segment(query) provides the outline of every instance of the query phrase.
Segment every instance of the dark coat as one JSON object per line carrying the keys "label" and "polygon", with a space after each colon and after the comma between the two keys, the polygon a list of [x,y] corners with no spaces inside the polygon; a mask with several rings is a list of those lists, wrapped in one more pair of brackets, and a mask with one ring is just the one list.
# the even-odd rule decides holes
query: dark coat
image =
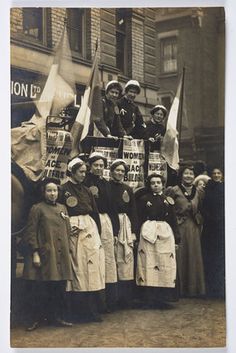
{"label": "dark coat", "polygon": [[111,185],[107,180],[98,176],[88,173],[84,182],[84,183],[91,191],[94,197],[98,210],[98,212],[102,214],[107,213],[111,220],[113,229],[113,234],[117,236],[118,235],[120,226],[119,225],[119,221],[118,214],[115,207],[114,203],[112,202],[112,198]]}
{"label": "dark coat", "polygon": [[153,122],[152,120],[151,120],[146,123],[146,128],[144,132],[144,137],[147,141],[150,138],[154,138],[156,142],[152,143],[151,144],[151,151],[158,150],[158,152],[161,148],[161,137],[165,136],[166,128],[163,124]]}
{"label": "dark coat", "polygon": [[144,138],[145,124],[141,113],[138,107],[135,103],[130,101],[124,96],[118,101],[117,106],[118,104],[121,120],[121,122],[124,129],[126,135],[131,135],[133,138],[140,139]]}
{"label": "dark coat", "polygon": [[197,190],[193,187],[191,195],[188,195],[182,186],[175,185],[177,186],[167,188],[166,193],[174,199],[175,203],[175,208],[180,234],[180,246],[177,253],[177,263],[179,275],[180,294],[183,296],[187,296],[191,297],[205,294],[205,284],[203,262],[201,244],[201,224],[199,224],[199,210],[200,196]]}
{"label": "dark coat", "polygon": [[213,180],[209,180],[205,189],[205,195],[202,208],[204,218],[202,240],[203,255],[204,259],[206,280],[207,289],[207,293],[209,296],[224,297],[225,293],[225,232],[224,209],[224,183],[214,182]]}
{"label": "dark coat", "polygon": [[[24,241],[28,246],[28,252],[25,257],[23,277],[29,280],[37,280],[50,281],[67,280],[71,279],[71,265],[69,255],[69,241],[70,227],[68,214],[65,206],[58,203],[54,205],[44,202],[40,202],[32,207],[30,212],[26,231],[24,237]],[[36,269],[32,261],[33,252],[38,250],[41,261],[41,267]]]}
{"label": "dark coat", "polygon": [[126,213],[128,216],[130,220],[132,233],[134,233],[137,235],[138,226],[137,216],[137,212],[135,198],[132,189],[127,185],[123,183],[118,183],[112,180],[110,181],[111,189],[111,195],[113,206],[114,207],[115,207],[117,213]]}
{"label": "dark coat", "polygon": [[103,118],[105,122],[106,125],[110,131],[111,135],[116,136],[121,138],[125,135],[125,131],[122,125],[118,106],[110,100],[105,97],[105,98],[102,99],[103,107]]}

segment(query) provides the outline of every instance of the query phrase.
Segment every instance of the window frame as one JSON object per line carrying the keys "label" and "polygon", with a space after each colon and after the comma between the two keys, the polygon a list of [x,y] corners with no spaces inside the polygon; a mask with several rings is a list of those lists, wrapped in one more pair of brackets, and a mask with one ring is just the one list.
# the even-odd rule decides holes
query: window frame
{"label": "window frame", "polygon": [[[170,37],[161,38],[160,41],[160,52],[161,70],[161,74],[165,74],[166,75],[170,74],[174,74],[178,72],[178,40],[177,36],[168,36]],[[170,53],[169,55],[164,53],[164,50],[169,46],[170,48]],[[166,63],[168,66],[168,61],[171,67],[172,65],[173,67],[169,69],[164,67]]]}
{"label": "window frame", "polygon": [[[43,7],[37,8],[32,8],[24,7],[26,8],[22,8],[22,31],[24,39],[25,39],[29,42],[36,43],[46,46],[48,46],[48,16],[49,16],[48,12],[48,8],[41,8]],[[41,28],[42,34],[42,38],[41,38],[25,33],[24,24],[25,17],[24,16],[24,10],[29,10],[32,9],[32,11],[35,11],[39,9],[42,10]]]}
{"label": "window frame", "polygon": [[[85,8],[67,8],[67,27],[68,35],[71,51],[73,57],[84,58],[82,59],[87,59],[87,25],[88,15]],[[81,49],[81,53],[79,50],[75,50],[72,46],[71,40],[71,29],[75,31],[79,31],[80,29],[73,26],[70,23],[70,10],[73,10],[71,13],[74,14],[74,10],[78,10],[79,11],[83,11],[82,15],[81,34],[82,44]],[[76,39],[79,40],[79,37]]]}
{"label": "window frame", "polygon": [[[127,23],[129,16],[129,9],[123,8],[117,8],[116,11],[115,15],[116,31],[116,68],[120,70],[121,74],[126,75],[128,74],[128,57],[127,44],[128,40],[127,31],[127,27],[128,23]],[[123,48],[124,46],[123,55],[123,70],[118,64],[118,52],[122,53],[122,49],[118,51],[118,43],[117,39],[118,35],[123,36]],[[119,15],[118,11],[120,10],[120,11],[124,11],[124,16],[123,14],[124,20],[124,28],[119,28],[118,24],[119,20]]]}

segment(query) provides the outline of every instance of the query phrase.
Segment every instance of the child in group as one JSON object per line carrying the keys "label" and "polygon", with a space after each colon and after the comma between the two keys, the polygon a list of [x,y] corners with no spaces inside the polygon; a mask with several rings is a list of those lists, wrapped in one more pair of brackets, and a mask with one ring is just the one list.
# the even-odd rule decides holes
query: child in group
{"label": "child in group", "polygon": [[42,195],[43,200],[32,207],[30,212],[26,231],[23,240],[27,250],[24,260],[24,265],[23,278],[27,280],[28,292],[31,296],[29,303],[29,311],[31,315],[31,322],[27,329],[29,331],[35,330],[46,318],[49,322],[58,326],[69,327],[73,325],[69,322],[65,321],[63,315],[63,311],[66,307],[65,298],[65,293],[66,281],[71,279],[71,264],[69,254],[69,245],[70,225],[67,211],[65,206],[57,202],[58,194],[58,182],[53,179],[45,179],[42,183]]}

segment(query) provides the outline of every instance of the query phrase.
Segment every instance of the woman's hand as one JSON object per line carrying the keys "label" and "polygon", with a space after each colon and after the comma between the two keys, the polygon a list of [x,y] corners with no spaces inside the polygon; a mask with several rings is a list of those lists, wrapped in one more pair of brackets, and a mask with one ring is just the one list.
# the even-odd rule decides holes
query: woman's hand
{"label": "woman's hand", "polygon": [[33,263],[35,267],[41,267],[41,261],[38,251],[35,251],[33,254]]}

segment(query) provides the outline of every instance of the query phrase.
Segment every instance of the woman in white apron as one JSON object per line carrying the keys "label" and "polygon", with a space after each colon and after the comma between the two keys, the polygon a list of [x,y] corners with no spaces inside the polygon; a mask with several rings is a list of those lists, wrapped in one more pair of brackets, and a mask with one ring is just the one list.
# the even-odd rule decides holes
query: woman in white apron
{"label": "woman in white apron", "polygon": [[167,309],[172,307],[165,302],[171,300],[174,294],[174,290],[176,285],[176,255],[175,253],[176,245],[179,241],[179,237],[178,228],[173,206],[174,202],[170,197],[166,197],[163,193],[164,181],[163,177],[157,174],[151,174],[147,179],[146,187],[148,191],[140,198],[138,210],[139,220],[141,225],[137,259],[136,285],[145,288],[142,294],[145,306],[154,308]]}
{"label": "woman in white apron", "polygon": [[80,299],[79,293],[83,293],[89,307],[90,315],[90,319],[94,321],[101,321],[98,308],[99,306],[99,292],[105,288],[105,263],[104,252],[99,234],[101,230],[101,226],[96,204],[93,196],[91,192],[86,186],[82,185],[86,175],[86,164],[79,158],[74,158],[68,165],[68,170],[71,176],[70,180],[62,186],[64,201],[67,207],[70,218],[70,223],[74,234],[70,238],[70,251],[73,274],[72,281],[68,281],[67,286],[67,291],[72,292],[72,302],[73,310],[76,310],[76,301]]}
{"label": "woman in white apron", "polygon": [[112,202],[112,198],[111,185],[103,176],[104,169],[108,163],[106,159],[100,152],[92,152],[88,159],[90,170],[85,179],[84,183],[91,191],[95,199],[99,214],[101,225],[101,240],[105,254],[105,281],[106,285],[105,292],[103,296],[104,306],[104,310],[107,312],[114,311],[117,299],[117,271],[115,257],[114,240],[118,235],[120,226],[118,215]]}
{"label": "woman in white apron", "polygon": [[129,307],[132,305],[134,286],[134,241],[136,240],[137,220],[136,205],[134,195],[132,189],[127,185],[123,181],[125,175],[128,171],[128,167],[125,161],[121,159],[117,159],[110,165],[111,178],[110,182],[111,188],[111,195],[113,204],[116,208],[118,215],[119,213],[120,229],[115,244],[116,263],[117,267],[118,281],[118,298],[119,306],[124,308]]}

